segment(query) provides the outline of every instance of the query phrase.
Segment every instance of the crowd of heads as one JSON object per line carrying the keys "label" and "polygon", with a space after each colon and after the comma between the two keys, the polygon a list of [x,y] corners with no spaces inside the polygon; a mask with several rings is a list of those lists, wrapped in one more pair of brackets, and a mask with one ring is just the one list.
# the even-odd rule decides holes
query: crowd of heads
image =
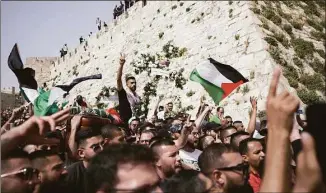
{"label": "crowd of heads", "polygon": [[[309,134],[302,138],[302,148],[298,148],[293,144],[300,141],[301,135],[293,119],[299,104],[298,99],[287,93],[276,97],[272,80],[269,96],[267,100],[267,119],[260,122],[260,126],[256,128],[257,99],[251,99],[252,110],[248,127],[240,120],[234,120],[231,114],[225,116],[223,107],[216,108],[201,101],[196,117],[183,112],[177,112],[174,107],[173,102],[169,101],[164,106],[160,106],[160,98],[153,115],[147,115],[148,119],[135,117],[133,111],[133,103],[137,103],[138,99],[136,92],[136,79],[130,76],[124,80],[127,88],[123,88],[121,79],[125,56],[121,56],[117,82],[119,101],[118,113],[123,122],[118,124],[98,116],[83,114],[72,114],[70,106],[52,115],[37,117],[30,114],[22,123],[9,127],[8,125],[18,119],[17,113],[22,111],[18,110],[2,112],[2,117],[12,113],[1,129],[1,191],[6,193],[53,192],[105,193],[118,192],[137,192],[141,193],[160,192],[176,192],[180,193],[193,192],[223,192],[227,193],[244,192],[268,192],[288,190],[305,190],[309,192],[316,190],[325,191],[313,145],[313,140]],[[305,172],[313,173],[309,185],[298,183],[305,176]],[[86,101],[82,96],[77,96],[76,105],[83,106]],[[291,188],[286,186],[286,176],[292,177]],[[309,163],[302,161],[305,154],[309,154],[311,159]],[[273,78],[277,79],[280,73],[277,69]],[[273,158],[273,153],[277,155],[281,161]],[[298,138],[292,139],[295,132]],[[257,132],[264,136],[257,137]],[[284,102],[289,106],[284,108]],[[296,158],[297,153],[302,154]],[[277,174],[281,179],[276,179]]]}

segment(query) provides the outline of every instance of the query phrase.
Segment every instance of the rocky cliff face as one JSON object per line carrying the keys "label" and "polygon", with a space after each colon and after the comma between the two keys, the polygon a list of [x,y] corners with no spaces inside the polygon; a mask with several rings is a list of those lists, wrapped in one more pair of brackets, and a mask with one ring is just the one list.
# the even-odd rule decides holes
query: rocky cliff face
{"label": "rocky cliff face", "polygon": [[[71,101],[78,93],[84,96],[93,104],[97,102],[95,98],[104,87],[116,87],[116,74],[119,64],[119,57],[121,52],[127,55],[124,74],[130,73],[137,78],[137,93],[150,99],[149,108],[151,114],[157,99],[156,95],[164,95],[163,104],[170,100],[175,100],[175,107],[193,113],[197,111],[192,107],[198,107],[200,97],[205,94],[208,104],[213,102],[199,83],[189,81],[189,75],[197,64],[210,56],[218,61],[232,66],[249,79],[248,83],[242,85],[220,103],[225,109],[226,115],[231,115],[234,120],[241,120],[248,124],[250,107],[249,96],[259,97],[258,110],[263,114],[268,87],[272,72],[276,65],[281,64],[286,72],[282,77],[278,91],[287,90],[296,94],[298,90],[305,103],[312,102],[304,98],[308,93],[318,100],[318,94],[323,95],[318,90],[324,88],[325,80],[316,73],[323,73],[325,53],[325,27],[321,25],[325,23],[325,13],[319,4],[314,3],[314,7],[318,11],[319,17],[314,10],[305,14],[305,8],[311,6],[302,2],[290,4],[285,2],[270,3],[241,1],[187,1],[183,2],[169,1],[149,1],[144,8],[140,2],[129,10],[127,14],[122,14],[115,23],[109,24],[108,28],[90,37],[87,42],[70,51],[64,60],[60,59],[52,66],[50,76],[50,85],[65,83],[72,81],[76,77],[102,73],[104,79],[84,82],[76,86],[70,93]],[[303,73],[308,73],[320,79],[316,81],[317,86],[311,86]],[[167,58],[171,61],[169,65],[158,70],[156,64]],[[300,22],[302,30],[296,28],[293,22]],[[317,67],[311,63],[320,61],[321,65]],[[175,78],[168,76],[173,72],[177,74]],[[310,17],[314,24],[307,22]],[[163,75],[161,78],[154,76],[158,74]],[[312,50],[311,57],[306,56]],[[313,29],[312,25],[320,30]],[[316,30],[315,37],[312,32]]]}

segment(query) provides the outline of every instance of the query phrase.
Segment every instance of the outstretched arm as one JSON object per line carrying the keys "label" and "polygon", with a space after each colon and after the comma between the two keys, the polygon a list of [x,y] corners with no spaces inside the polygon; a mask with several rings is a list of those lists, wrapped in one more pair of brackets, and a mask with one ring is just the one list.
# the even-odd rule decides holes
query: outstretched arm
{"label": "outstretched arm", "polygon": [[125,63],[125,57],[124,53],[123,55],[121,54],[120,60],[119,62],[120,64],[117,75],[117,90],[120,91],[124,88],[123,87],[122,80],[121,81],[122,75],[123,67]]}
{"label": "outstretched arm", "polygon": [[250,116],[250,120],[247,128],[247,132],[250,134],[251,138],[254,134],[255,129],[256,125],[257,109],[257,98],[251,97],[250,96],[250,100],[252,107],[252,111]]}
{"label": "outstretched arm", "polygon": [[157,111],[159,104],[163,98],[165,96],[161,95],[160,95],[156,105],[155,107],[154,114],[156,117],[158,112]]}

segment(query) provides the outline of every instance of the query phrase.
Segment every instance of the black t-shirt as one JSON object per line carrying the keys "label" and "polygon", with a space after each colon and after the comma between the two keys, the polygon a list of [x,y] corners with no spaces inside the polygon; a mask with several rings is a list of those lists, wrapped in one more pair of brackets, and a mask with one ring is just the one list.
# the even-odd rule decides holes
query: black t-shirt
{"label": "black t-shirt", "polygon": [[89,193],[88,189],[87,180],[87,173],[86,169],[84,166],[82,160],[71,165],[67,168],[68,173],[66,177],[66,181],[68,184],[69,188],[73,190],[76,193]]}
{"label": "black t-shirt", "polygon": [[127,97],[126,91],[123,89],[119,91],[118,92],[119,106],[118,108],[120,116],[123,121],[126,125],[128,128],[128,122],[129,120],[132,116],[132,112],[130,104]]}

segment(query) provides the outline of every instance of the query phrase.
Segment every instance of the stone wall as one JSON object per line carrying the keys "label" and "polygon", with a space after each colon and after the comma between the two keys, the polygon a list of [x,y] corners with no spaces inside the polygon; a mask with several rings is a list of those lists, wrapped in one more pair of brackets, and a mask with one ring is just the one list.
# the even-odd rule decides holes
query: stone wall
{"label": "stone wall", "polygon": [[9,107],[11,108],[15,108],[21,106],[24,102],[23,97],[19,95],[20,94],[15,91],[15,87],[11,87],[13,88],[2,88],[1,91],[1,109],[5,109]]}
{"label": "stone wall", "polygon": [[[178,71],[183,67],[182,75],[187,80],[182,89],[175,86],[175,82],[164,79],[159,80],[155,91],[157,95],[163,94],[165,98],[162,104],[170,100],[182,102],[176,108],[188,108],[190,113],[194,113],[196,109],[190,110],[189,106],[198,107],[200,96],[204,95],[208,103],[212,104],[212,101],[203,88],[197,83],[188,80],[190,74],[197,64],[210,56],[218,61],[232,66],[249,79],[248,83],[242,85],[220,103],[225,109],[226,114],[232,116],[234,120],[242,120],[246,125],[249,120],[250,96],[255,96],[259,98],[258,105],[258,111],[262,113],[265,107],[267,93],[272,71],[279,63],[270,52],[270,43],[265,39],[266,35],[260,16],[254,9],[259,3],[247,1],[186,1],[182,2],[172,1],[149,1],[145,8],[139,2],[129,10],[127,14],[121,15],[115,23],[110,23],[107,29],[97,33],[87,39],[87,45],[83,44],[70,51],[66,57],[56,62],[50,73],[49,85],[68,83],[77,77],[102,73],[103,79],[84,82],[76,86],[70,93],[70,101],[78,94],[85,96],[90,103],[95,103],[95,98],[104,86],[111,87],[116,86],[116,74],[119,64],[119,57],[121,52],[127,54],[127,61],[124,68],[124,74],[129,73],[133,74],[137,80],[137,91],[139,95],[144,95],[144,88],[155,76],[149,72],[135,72],[134,63],[143,62],[144,58],[141,54],[155,55],[162,54],[163,48],[170,40],[172,45],[181,48],[186,51],[182,56],[171,58],[169,67],[163,69],[169,74],[174,71]],[[288,80],[282,75],[278,91],[288,90],[296,95],[296,90],[290,86]],[[151,101],[149,105],[151,113],[156,102],[156,97],[150,97]],[[290,55],[293,51],[283,49],[285,55]],[[314,41],[315,45],[320,45],[319,41]]]}
{"label": "stone wall", "polygon": [[26,60],[25,67],[30,67],[34,69],[35,71],[35,78],[38,83],[39,87],[40,86],[45,82],[49,81],[49,80],[51,69],[55,68],[54,64],[58,59],[58,57],[27,57]]}

